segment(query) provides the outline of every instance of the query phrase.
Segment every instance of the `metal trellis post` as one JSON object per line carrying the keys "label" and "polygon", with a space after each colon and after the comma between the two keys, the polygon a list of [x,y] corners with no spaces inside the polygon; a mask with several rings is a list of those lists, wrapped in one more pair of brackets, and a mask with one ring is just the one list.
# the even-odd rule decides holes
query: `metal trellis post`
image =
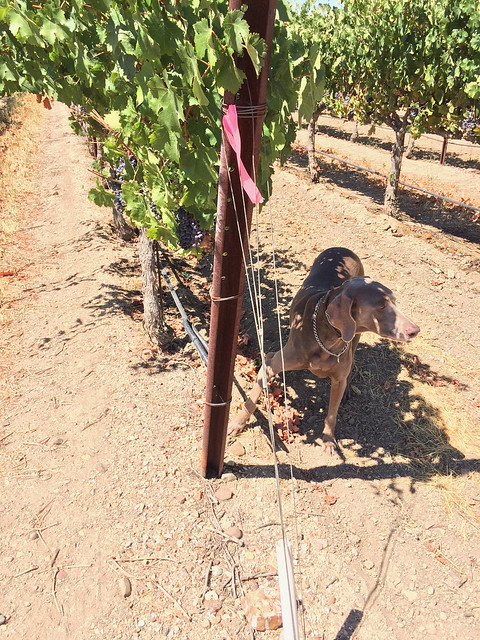
{"label": "metal trellis post", "polygon": [[[219,477],[222,472],[233,381],[233,377],[244,286],[245,270],[242,248],[247,248],[253,209],[253,204],[243,195],[234,153],[224,135],[220,163],[213,278],[206,394],[205,403],[202,466],[202,474],[206,477]],[[236,96],[226,93],[224,100],[224,107],[235,103],[239,114],[239,128],[242,145],[242,160],[250,176],[254,177],[259,155],[270,58],[277,0],[230,0],[229,7],[232,11],[247,4],[245,16],[252,32],[257,33],[266,41],[267,53],[262,71],[258,77],[252,64],[247,55],[237,62],[247,76]],[[242,107],[249,110],[248,116],[242,117]],[[236,218],[235,204],[240,215]]]}

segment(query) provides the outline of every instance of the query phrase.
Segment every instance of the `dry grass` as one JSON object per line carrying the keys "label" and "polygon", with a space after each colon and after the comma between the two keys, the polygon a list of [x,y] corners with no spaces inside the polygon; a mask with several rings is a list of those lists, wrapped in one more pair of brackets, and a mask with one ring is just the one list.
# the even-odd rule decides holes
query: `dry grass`
{"label": "dry grass", "polygon": [[38,144],[38,130],[43,114],[43,107],[37,103],[35,97],[31,95],[23,95],[12,100],[8,107],[2,109],[0,119],[3,131],[0,136],[0,258],[4,257],[6,249],[6,244],[11,236],[22,227],[24,222],[31,213],[32,201],[34,197],[34,182],[32,174],[34,170],[35,154]]}
{"label": "dry grass", "polygon": [[11,369],[18,338],[8,330],[11,319],[11,311],[24,286],[21,269],[29,262],[29,248],[25,234],[20,234],[20,230],[27,230],[32,218],[36,213],[38,204],[35,189],[35,167],[39,137],[39,130],[43,115],[43,107],[37,103],[35,97],[30,95],[19,95],[12,98],[3,99],[0,104],[0,320],[4,338],[0,345],[0,401],[11,393],[8,373]]}
{"label": "dry grass", "polygon": [[[423,363],[406,348],[401,348],[372,336],[365,336],[364,341],[374,347],[368,366],[361,369],[358,374],[359,385],[368,391],[366,395],[372,399],[372,412],[377,407],[383,407],[391,417],[399,435],[398,440],[392,439],[392,454],[398,461],[402,460],[410,465],[417,481],[430,483],[441,490],[446,512],[461,517],[461,528],[467,533],[469,525],[480,529],[480,474],[475,468],[475,461],[480,459],[480,426],[474,418],[473,400],[463,385],[443,371],[434,371],[430,366]],[[375,419],[381,421],[382,409]],[[396,451],[396,442],[400,443]]]}
{"label": "dry grass", "polygon": [[465,398],[465,391],[457,380],[435,374],[411,356],[403,355],[404,365],[398,377],[399,382],[408,380],[410,387],[407,406],[403,407],[403,417],[399,426],[408,432],[412,454],[412,461],[420,478],[426,479],[442,491],[445,507],[448,513],[461,515],[463,520],[476,528],[480,528],[479,502],[475,487],[480,487],[480,473],[473,470],[469,472],[458,471],[458,463],[480,458],[480,425],[474,421]]}

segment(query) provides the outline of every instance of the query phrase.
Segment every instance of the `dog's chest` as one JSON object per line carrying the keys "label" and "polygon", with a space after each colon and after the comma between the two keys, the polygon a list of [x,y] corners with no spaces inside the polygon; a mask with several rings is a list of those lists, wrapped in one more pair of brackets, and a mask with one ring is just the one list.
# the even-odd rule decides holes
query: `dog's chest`
{"label": "dog's chest", "polygon": [[319,348],[316,352],[309,357],[308,369],[317,376],[321,378],[325,377],[329,377],[333,374],[350,366],[351,362],[351,349],[349,344],[349,348],[338,358],[335,356],[329,355]]}

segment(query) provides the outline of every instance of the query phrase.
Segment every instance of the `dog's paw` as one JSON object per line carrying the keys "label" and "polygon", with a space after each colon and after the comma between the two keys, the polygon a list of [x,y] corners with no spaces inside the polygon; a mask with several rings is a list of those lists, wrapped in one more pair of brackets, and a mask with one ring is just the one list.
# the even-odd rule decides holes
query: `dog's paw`
{"label": "dog's paw", "polygon": [[322,450],[326,453],[331,457],[339,458],[339,456],[337,443],[335,439],[327,436],[322,436]]}
{"label": "dog's paw", "polygon": [[239,434],[244,431],[246,427],[246,423],[238,423],[234,421],[232,423],[228,425],[227,434],[228,436],[233,437],[237,436]]}

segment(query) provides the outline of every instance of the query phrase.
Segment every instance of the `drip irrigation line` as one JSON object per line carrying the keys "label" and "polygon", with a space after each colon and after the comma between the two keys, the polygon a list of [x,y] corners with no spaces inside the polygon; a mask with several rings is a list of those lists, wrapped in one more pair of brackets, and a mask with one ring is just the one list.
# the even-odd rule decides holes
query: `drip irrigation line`
{"label": "drip irrigation line", "polygon": [[[480,208],[475,206],[458,201],[428,190],[399,180],[397,184],[410,189],[419,191],[428,195],[466,209],[477,212],[480,212]],[[314,153],[320,154],[331,159],[345,164],[348,166],[388,179],[387,175],[372,169],[358,165],[346,160],[319,150],[316,150]],[[297,146],[307,150],[305,146],[297,143]]]}
{"label": "drip irrigation line", "polygon": [[182,318],[182,324],[197,350],[205,365],[207,365],[208,359],[208,345],[207,343],[195,327],[191,325],[187,314],[174,288],[164,267],[160,266],[160,270],[180,314]]}
{"label": "drip irrigation line", "polygon": [[[159,265],[160,271],[165,280],[173,299],[182,318],[182,325],[191,339],[201,358],[206,367],[208,363],[208,343],[194,326],[190,322],[187,314],[177,294],[175,289],[170,280],[167,271]],[[242,387],[234,375],[234,383],[239,392],[243,393]],[[170,263],[171,270],[175,273],[174,266]],[[165,255],[164,249],[158,245],[164,255]]]}

